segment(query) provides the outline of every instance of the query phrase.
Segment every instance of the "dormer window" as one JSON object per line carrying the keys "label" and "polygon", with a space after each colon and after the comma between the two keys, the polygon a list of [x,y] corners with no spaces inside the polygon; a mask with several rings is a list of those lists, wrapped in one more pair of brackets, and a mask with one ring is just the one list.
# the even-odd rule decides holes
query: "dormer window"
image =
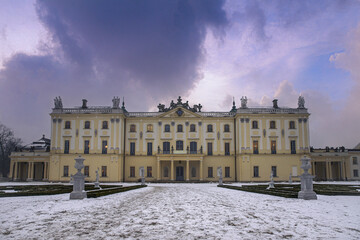
{"label": "dormer window", "polygon": [[71,129],[71,122],[70,121],[66,121],[65,124],[65,129]]}
{"label": "dormer window", "polygon": [[177,124],[177,132],[183,132],[183,125],[179,124],[178,126]]}
{"label": "dormer window", "polygon": [[276,129],[276,122],[274,121],[270,121],[270,129]]}
{"label": "dormer window", "polygon": [[90,129],[90,121],[85,121],[85,125],[84,128],[86,129]]}
{"label": "dormer window", "polygon": [[212,124],[208,124],[207,127],[207,132],[213,132],[213,125]]}
{"label": "dormer window", "polygon": [[191,124],[190,127],[190,132],[196,132],[196,125],[195,124]]}
{"label": "dormer window", "polygon": [[108,121],[103,121],[102,124],[102,129],[108,129]]}
{"label": "dormer window", "polygon": [[135,124],[131,124],[130,127],[130,132],[136,132],[136,125]]}

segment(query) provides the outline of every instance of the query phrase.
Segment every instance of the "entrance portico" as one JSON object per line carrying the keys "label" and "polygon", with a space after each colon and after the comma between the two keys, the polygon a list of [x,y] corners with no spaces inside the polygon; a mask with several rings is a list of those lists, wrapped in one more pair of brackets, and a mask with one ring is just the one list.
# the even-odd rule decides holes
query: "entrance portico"
{"label": "entrance portico", "polygon": [[166,154],[165,157],[162,153],[162,155],[157,155],[157,180],[159,181],[163,180],[178,181],[203,181],[203,175],[201,169],[202,169],[203,155],[192,156],[188,154],[181,154],[183,155],[175,154]]}

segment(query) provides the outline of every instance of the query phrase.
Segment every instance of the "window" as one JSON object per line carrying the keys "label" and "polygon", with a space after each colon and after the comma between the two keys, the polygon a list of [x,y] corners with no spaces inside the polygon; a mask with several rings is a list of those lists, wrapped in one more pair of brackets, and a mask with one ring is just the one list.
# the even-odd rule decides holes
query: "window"
{"label": "window", "polygon": [[196,168],[194,167],[192,167],[191,172],[191,177],[195,178],[196,176]]}
{"label": "window", "polygon": [[291,154],[296,154],[296,141],[295,140],[291,140],[290,142],[291,150]]}
{"label": "window", "polygon": [[107,166],[102,166],[101,169],[101,177],[107,177]]}
{"label": "window", "polygon": [[148,124],[147,127],[147,132],[153,132],[153,125],[152,124]]}
{"label": "window", "polygon": [[90,129],[90,121],[85,121],[85,125],[84,128],[86,129]]}
{"label": "window", "polygon": [[179,124],[178,126],[177,124],[177,132],[183,132],[183,125]]}
{"label": "window", "polygon": [[258,147],[258,140],[254,140],[253,143],[253,154],[259,154]]}
{"label": "window", "polygon": [[163,154],[170,154],[170,142],[163,142]]}
{"label": "window", "polygon": [[289,129],[295,129],[295,121],[290,121],[289,124]]}
{"label": "window", "polygon": [[103,121],[102,124],[102,129],[108,129],[108,121]]}
{"label": "window", "polygon": [[354,177],[359,177],[358,172],[358,170],[356,169],[354,169],[353,172]]}
{"label": "window", "polygon": [[70,129],[71,127],[71,122],[69,121],[65,121],[65,129]]}
{"label": "window", "polygon": [[224,127],[224,132],[230,132],[230,126],[227,124],[225,124]]}
{"label": "window", "polygon": [[132,166],[130,168],[130,177],[135,177],[135,168],[136,167]]}
{"label": "window", "polygon": [[64,143],[64,154],[69,154],[69,140],[65,140]]}
{"label": "window", "polygon": [[190,154],[196,154],[197,152],[197,142],[190,142]]}
{"label": "window", "polygon": [[208,142],[207,145],[207,151],[208,155],[213,155],[213,143],[212,142]]}
{"label": "window", "polygon": [[135,142],[131,142],[130,145],[130,155],[135,155]]}
{"label": "window", "polygon": [[164,167],[164,177],[168,178],[167,177],[169,176],[169,171],[168,167]]}
{"label": "window", "polygon": [[177,141],[176,142],[176,150],[183,150],[183,141],[179,140]]}
{"label": "window", "polygon": [[89,166],[85,166],[84,169],[84,173],[85,177],[89,177]]}
{"label": "window", "polygon": [[212,178],[213,176],[213,167],[208,167],[208,178]]}
{"label": "window", "polygon": [[107,140],[103,140],[102,143],[102,154],[107,154],[108,144],[107,145]]}
{"label": "window", "polygon": [[258,129],[258,121],[252,121],[252,128],[254,129]]}
{"label": "window", "polygon": [[273,140],[271,142],[271,154],[276,154],[276,142],[277,141]]}
{"label": "window", "polygon": [[230,167],[225,167],[225,178],[230,178]]}
{"label": "window", "polygon": [[259,177],[259,166],[254,166],[253,169],[253,177]]}
{"label": "window", "polygon": [[164,132],[170,132],[170,125],[168,124],[167,123],[164,127]]}
{"label": "window", "polygon": [[149,166],[147,168],[147,177],[152,177],[152,168],[153,167]]}
{"label": "window", "polygon": [[207,126],[207,132],[213,132],[213,125],[209,124]]}
{"label": "window", "polygon": [[195,124],[191,124],[190,127],[190,132],[196,132],[196,125]]}
{"label": "window", "polygon": [[277,167],[276,166],[272,166],[271,169],[272,172],[274,177],[277,177]]}
{"label": "window", "polygon": [[270,121],[270,129],[276,129],[276,122],[274,121]]}
{"label": "window", "polygon": [[85,140],[84,143],[84,154],[89,154],[90,142],[89,140]]}
{"label": "window", "polygon": [[352,159],[353,161],[353,165],[357,165],[358,163],[357,157],[353,157]]}
{"label": "window", "polygon": [[130,132],[136,132],[136,125],[135,124],[131,124],[130,127]]}
{"label": "window", "polygon": [[63,175],[64,177],[68,177],[69,175],[69,166],[64,166],[63,171]]}
{"label": "window", "polygon": [[148,142],[147,145],[147,155],[151,156],[152,154],[152,150],[153,149],[152,145],[153,147],[152,142]]}
{"label": "window", "polygon": [[228,143],[225,143],[225,155],[230,155],[230,143],[226,142]]}

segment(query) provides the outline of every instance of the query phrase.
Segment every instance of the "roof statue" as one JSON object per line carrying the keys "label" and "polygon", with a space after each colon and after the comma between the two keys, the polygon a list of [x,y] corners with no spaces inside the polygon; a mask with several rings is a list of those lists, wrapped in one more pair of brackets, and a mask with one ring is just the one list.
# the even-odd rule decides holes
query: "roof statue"
{"label": "roof statue", "polygon": [[187,100],[184,104],[182,101],[182,100],[181,96],[179,96],[176,103],[175,104],[174,100],[171,101],[168,108],[165,107],[165,104],[163,104],[159,103],[157,107],[159,110],[159,112],[166,112],[173,109],[177,107],[182,107],[189,110],[193,112],[201,112],[202,106],[201,104],[195,105],[193,105],[193,108],[191,108],[188,101]]}
{"label": "roof statue", "polygon": [[54,100],[55,109],[62,109],[63,108],[62,101],[61,97],[59,96],[60,97],[56,97]]}
{"label": "roof statue", "polygon": [[237,111],[235,103],[235,99],[233,96],[233,105],[231,110],[229,111],[232,112],[236,112]]}
{"label": "roof statue", "polygon": [[115,97],[112,99],[113,107],[114,108],[118,109],[119,107],[120,102],[120,98],[119,97]]}
{"label": "roof statue", "polygon": [[248,100],[246,96],[244,98],[244,95],[241,99],[241,108],[247,108],[247,100]]}
{"label": "roof statue", "polygon": [[300,95],[298,99],[298,108],[300,109],[304,109],[305,107],[305,101],[304,97]]}

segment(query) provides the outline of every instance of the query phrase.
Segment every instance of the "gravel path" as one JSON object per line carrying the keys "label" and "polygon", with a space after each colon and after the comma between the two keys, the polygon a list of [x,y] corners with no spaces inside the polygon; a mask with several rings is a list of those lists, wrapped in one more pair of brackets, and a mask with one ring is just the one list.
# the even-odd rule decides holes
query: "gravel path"
{"label": "gravel path", "polygon": [[289,199],[219,188],[214,184],[151,184],[146,188],[112,195],[96,199],[90,199],[70,201],[68,194],[49,196],[6,198],[0,199],[2,203],[0,218],[0,239],[119,239],[123,238],[140,239],[277,239],[281,238],[298,239],[302,238],[311,239],[358,239],[360,235],[360,210],[359,206],[360,198],[343,196],[339,197],[320,196],[318,201],[307,201],[295,199]]}

